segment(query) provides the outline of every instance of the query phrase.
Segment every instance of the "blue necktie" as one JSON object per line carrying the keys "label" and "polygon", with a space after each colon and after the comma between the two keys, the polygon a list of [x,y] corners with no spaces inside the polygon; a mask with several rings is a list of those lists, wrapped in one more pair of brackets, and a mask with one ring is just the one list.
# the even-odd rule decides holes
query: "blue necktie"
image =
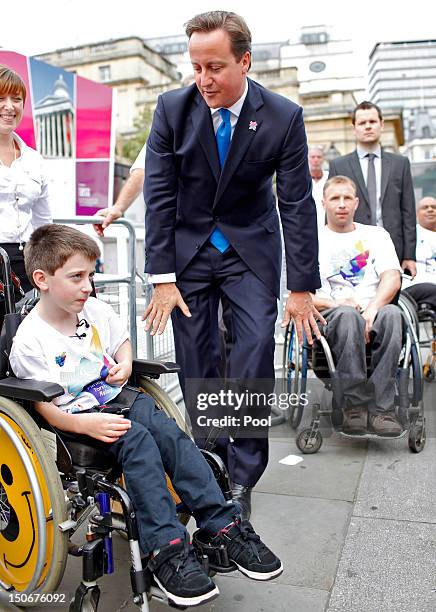
{"label": "blue necktie", "polygon": [[[230,111],[224,107],[219,110],[222,120],[222,121],[218,128],[216,135],[217,146],[221,168],[224,166],[225,161],[231,141],[231,132]],[[218,249],[222,253],[224,253],[230,245],[229,241],[219,229],[215,228],[210,237],[210,241],[214,247]]]}

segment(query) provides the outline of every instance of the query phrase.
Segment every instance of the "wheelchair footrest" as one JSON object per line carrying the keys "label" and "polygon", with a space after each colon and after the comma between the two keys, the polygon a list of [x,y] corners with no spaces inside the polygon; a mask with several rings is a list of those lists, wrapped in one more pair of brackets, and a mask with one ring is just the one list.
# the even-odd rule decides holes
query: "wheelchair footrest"
{"label": "wheelchair footrest", "polygon": [[208,560],[209,569],[218,573],[229,573],[235,571],[238,567],[228,558],[227,547],[223,544],[216,546],[213,545],[208,541],[210,536],[204,531],[200,529],[193,534],[192,543],[197,555],[200,559],[206,556]]}

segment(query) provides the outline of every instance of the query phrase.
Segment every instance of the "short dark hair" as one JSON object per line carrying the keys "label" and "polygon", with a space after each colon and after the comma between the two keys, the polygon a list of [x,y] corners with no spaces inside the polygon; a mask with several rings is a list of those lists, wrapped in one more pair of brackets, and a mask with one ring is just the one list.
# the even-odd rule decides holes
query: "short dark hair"
{"label": "short dark hair", "polygon": [[46,224],[36,229],[31,235],[24,249],[25,267],[28,278],[34,287],[36,286],[33,280],[33,271],[40,269],[51,275],[55,273],[57,269],[61,268],[69,258],[78,253],[79,253],[91,261],[100,257],[100,250],[94,239],[78,230],[64,225],[56,224]]}
{"label": "short dark hair", "polygon": [[23,105],[26,99],[26,87],[23,80],[20,75],[6,66],[0,64],[0,94],[3,95],[20,95],[23,99]]}
{"label": "short dark hair", "polygon": [[221,11],[210,11],[195,16],[188,21],[185,25],[186,35],[190,38],[194,32],[210,32],[218,29],[222,29],[228,33],[230,39],[232,52],[238,62],[239,62],[246,51],[251,53],[251,33],[244,19],[240,16],[233,12]]}
{"label": "short dark hair", "polygon": [[359,110],[367,110],[374,109],[377,111],[380,121],[384,120],[383,119],[382,112],[379,106],[369,101],[361,101],[363,102],[359,103],[353,111],[352,116],[352,124],[355,125],[356,116],[356,112]]}
{"label": "short dark hair", "polygon": [[348,177],[341,175],[335,175],[327,180],[323,188],[323,197],[324,197],[329,187],[339,184],[349,184],[353,188],[355,196],[357,197],[357,187],[354,181]]}

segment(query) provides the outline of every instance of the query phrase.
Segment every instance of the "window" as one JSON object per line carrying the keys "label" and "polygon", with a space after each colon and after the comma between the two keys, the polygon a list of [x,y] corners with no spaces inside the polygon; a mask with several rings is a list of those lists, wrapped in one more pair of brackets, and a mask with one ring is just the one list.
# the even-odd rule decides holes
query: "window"
{"label": "window", "polygon": [[105,65],[103,66],[99,66],[98,71],[99,69],[99,77],[100,81],[105,82],[110,80],[111,78],[111,69],[110,65]]}

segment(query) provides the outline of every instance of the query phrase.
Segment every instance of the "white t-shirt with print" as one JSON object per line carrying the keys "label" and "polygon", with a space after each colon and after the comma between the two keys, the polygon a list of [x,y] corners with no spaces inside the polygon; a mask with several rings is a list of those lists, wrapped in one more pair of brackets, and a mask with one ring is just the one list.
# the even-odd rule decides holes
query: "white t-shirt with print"
{"label": "white t-shirt with print", "polygon": [[337,300],[353,297],[364,309],[375,296],[380,280],[380,275],[387,270],[401,270],[392,240],[387,231],[380,227],[361,224],[354,222],[354,231],[343,233],[333,231],[326,225],[320,233],[319,238],[319,258],[322,287],[317,290],[317,296]]}
{"label": "white t-shirt with print", "polygon": [[120,393],[121,387],[108,385],[104,380],[107,376],[109,370],[115,363],[113,357],[121,345],[128,337],[127,331],[119,318],[110,306],[90,296],[78,316],[79,325],[75,336],[65,336],[41,318],[36,308],[29,313],[19,327],[13,342],[10,358],[12,369],[18,378],[37,380],[58,383],[64,388],[65,394],[56,398],[52,401],[66,412],[77,412],[105,404]]}
{"label": "white t-shirt with print", "polygon": [[419,223],[416,227],[417,233],[416,256],[417,275],[411,282],[406,279],[403,279],[403,288],[413,285],[424,283],[429,283],[436,284],[436,231],[432,231],[422,227]]}

